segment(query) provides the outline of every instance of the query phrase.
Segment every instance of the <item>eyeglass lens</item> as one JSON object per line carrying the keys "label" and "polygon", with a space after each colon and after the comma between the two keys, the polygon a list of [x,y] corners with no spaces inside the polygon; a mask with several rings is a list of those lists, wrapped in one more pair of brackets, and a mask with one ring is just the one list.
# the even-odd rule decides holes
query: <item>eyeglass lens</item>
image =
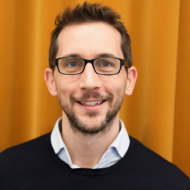
{"label": "eyeglass lens", "polygon": [[[85,65],[85,61],[83,59],[75,58],[61,58],[63,59],[59,59],[58,64],[59,69],[61,73],[71,74],[75,74],[80,73],[83,71]],[[113,58],[99,58],[94,60],[94,67],[97,73],[104,74],[113,74],[118,72],[120,68],[120,60]]]}

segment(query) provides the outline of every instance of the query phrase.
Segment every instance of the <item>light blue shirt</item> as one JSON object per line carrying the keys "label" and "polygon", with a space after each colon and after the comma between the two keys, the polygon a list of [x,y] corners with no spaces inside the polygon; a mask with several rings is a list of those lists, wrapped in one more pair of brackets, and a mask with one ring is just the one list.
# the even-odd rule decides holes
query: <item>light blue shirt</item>
{"label": "light blue shirt", "polygon": [[[93,167],[93,169],[104,168],[114,165],[117,162],[124,156],[128,149],[130,141],[129,136],[125,128],[124,123],[120,119],[121,128],[120,132],[104,154],[97,165]],[[53,130],[51,134],[51,143],[55,153],[57,154],[59,158],[69,165],[72,169],[80,168],[79,166],[72,164],[72,162],[69,153],[65,144],[63,141],[59,128],[59,122],[61,122],[61,118],[59,118],[56,122],[56,123]]]}

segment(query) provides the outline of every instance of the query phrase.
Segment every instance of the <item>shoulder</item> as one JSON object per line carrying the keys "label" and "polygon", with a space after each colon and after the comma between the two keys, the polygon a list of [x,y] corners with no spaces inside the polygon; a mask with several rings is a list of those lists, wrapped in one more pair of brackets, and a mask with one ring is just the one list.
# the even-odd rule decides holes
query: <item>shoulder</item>
{"label": "shoulder", "polygon": [[50,139],[50,133],[46,134],[31,140],[26,142],[9,148],[0,153],[0,158],[12,155],[14,155],[14,157],[18,155],[20,158],[21,154],[20,156],[19,152],[23,152],[23,150],[26,154],[29,153],[35,153],[33,152],[38,151],[46,145],[48,140]]}
{"label": "shoulder", "polygon": [[0,175],[8,173],[11,173],[11,171],[17,170],[20,168],[22,171],[22,168],[30,168],[32,163],[33,165],[44,161],[45,158],[47,157],[48,141],[50,142],[50,133],[47,134],[37,138],[24,143],[7,149],[0,153]]}
{"label": "shoulder", "polygon": [[183,173],[178,167],[166,160],[151,150],[135,139],[131,137],[130,136],[131,143],[134,144],[134,148],[132,156],[131,163],[130,161],[131,167],[137,168],[137,173],[142,176],[140,177],[142,178],[148,182],[153,183],[158,182],[161,186],[161,184],[165,183],[166,187],[168,184],[168,189],[169,189],[174,186],[175,186],[174,190],[178,185],[180,190],[183,189],[187,189],[188,186],[190,186],[190,182],[188,176]]}
{"label": "shoulder", "polygon": [[166,172],[172,170],[172,171],[176,171],[181,173],[181,170],[176,166],[165,159],[153,151],[142,144],[142,143],[135,139],[131,137],[130,136],[130,140],[135,144],[135,147],[133,157],[134,160],[138,160],[138,165],[142,166],[140,167],[145,167],[151,169],[159,171],[157,172],[162,172],[162,170]]}

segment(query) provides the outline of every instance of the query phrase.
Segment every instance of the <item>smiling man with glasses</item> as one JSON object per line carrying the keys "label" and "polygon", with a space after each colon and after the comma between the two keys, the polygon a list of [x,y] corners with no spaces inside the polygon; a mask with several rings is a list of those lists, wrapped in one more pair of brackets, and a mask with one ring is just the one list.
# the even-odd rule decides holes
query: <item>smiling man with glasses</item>
{"label": "smiling man with glasses", "polygon": [[[119,118],[119,111],[123,101],[124,95],[131,95],[134,88],[137,76],[136,68],[132,64],[130,40],[124,25],[120,20],[120,16],[110,8],[99,4],[90,4],[85,2],[83,5],[78,5],[73,9],[68,8],[56,18],[56,28],[52,31],[49,55],[49,68],[46,69],[44,75],[47,86],[52,96],[57,96],[62,109],[62,117],[57,120],[52,132],[27,143],[5,151],[0,156],[0,189],[4,190],[7,189],[54,189],[58,190],[69,189],[98,189],[159,190],[186,190],[190,189],[189,178],[175,166],[159,156],[128,135],[124,124]],[[11,157],[11,162],[7,161]]]}

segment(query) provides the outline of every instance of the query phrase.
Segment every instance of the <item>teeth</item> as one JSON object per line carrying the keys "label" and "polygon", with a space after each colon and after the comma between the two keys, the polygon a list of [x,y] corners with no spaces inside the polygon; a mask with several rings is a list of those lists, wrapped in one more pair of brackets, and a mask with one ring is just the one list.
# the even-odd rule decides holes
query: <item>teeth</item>
{"label": "teeth", "polygon": [[101,104],[103,101],[95,101],[91,102],[81,102],[82,105],[92,106]]}

